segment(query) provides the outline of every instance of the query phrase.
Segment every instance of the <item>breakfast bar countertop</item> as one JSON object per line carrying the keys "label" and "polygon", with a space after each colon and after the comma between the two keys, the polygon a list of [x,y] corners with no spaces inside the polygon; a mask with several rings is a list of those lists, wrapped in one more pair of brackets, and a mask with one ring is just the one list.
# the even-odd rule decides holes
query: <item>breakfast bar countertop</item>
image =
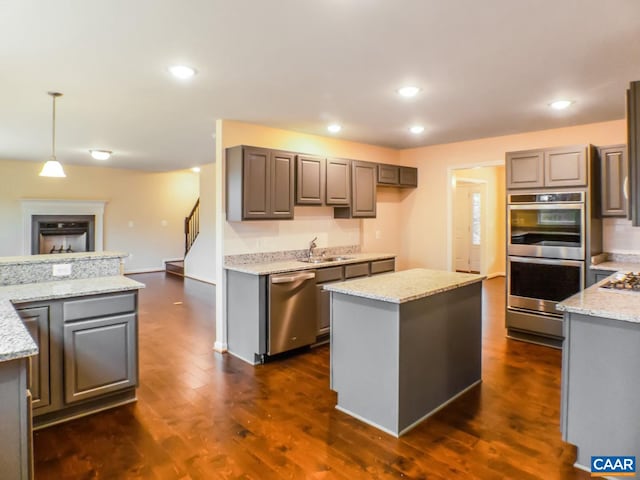
{"label": "breakfast bar countertop", "polygon": [[640,323],[640,292],[623,290],[607,289],[600,287],[608,281],[605,279],[572,296],[561,302],[556,306],[558,310],[567,312],[612,319],[635,323]]}
{"label": "breakfast bar countertop", "polygon": [[393,303],[403,303],[422,298],[482,281],[487,277],[482,275],[423,269],[419,268],[378,275],[371,277],[356,279],[338,283],[329,284],[324,287],[328,291],[363,297]]}
{"label": "breakfast bar countertop", "polygon": [[49,300],[132,290],[144,288],[144,284],[122,276],[104,277],[12,285],[0,287],[0,362],[31,356],[38,353],[37,347],[14,307],[15,304]]}

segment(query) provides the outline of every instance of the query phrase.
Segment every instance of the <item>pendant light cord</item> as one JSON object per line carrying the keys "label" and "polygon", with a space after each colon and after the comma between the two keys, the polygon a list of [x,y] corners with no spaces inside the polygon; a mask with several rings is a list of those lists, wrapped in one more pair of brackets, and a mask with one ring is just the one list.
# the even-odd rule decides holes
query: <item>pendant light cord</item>
{"label": "pendant light cord", "polygon": [[52,94],[53,100],[53,105],[52,126],[53,124],[52,131],[52,158],[55,159],[55,143],[56,121],[56,96]]}

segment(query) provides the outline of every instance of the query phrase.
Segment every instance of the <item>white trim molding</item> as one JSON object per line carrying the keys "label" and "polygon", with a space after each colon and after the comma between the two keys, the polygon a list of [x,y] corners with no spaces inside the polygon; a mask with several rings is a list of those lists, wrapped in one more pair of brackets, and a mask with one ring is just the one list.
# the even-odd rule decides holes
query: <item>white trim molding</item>
{"label": "white trim molding", "polygon": [[104,209],[107,202],[95,200],[72,200],[50,199],[21,199],[23,230],[22,255],[31,255],[32,215],[94,215],[95,219],[95,251],[99,252],[104,250],[103,241],[103,225]]}

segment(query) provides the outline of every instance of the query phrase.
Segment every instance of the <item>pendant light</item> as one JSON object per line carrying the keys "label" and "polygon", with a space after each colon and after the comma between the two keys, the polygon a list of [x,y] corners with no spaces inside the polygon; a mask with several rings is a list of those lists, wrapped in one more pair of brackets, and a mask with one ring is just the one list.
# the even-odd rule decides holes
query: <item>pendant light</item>
{"label": "pendant light", "polygon": [[57,92],[47,92],[53,99],[52,143],[52,154],[49,160],[45,164],[39,174],[40,176],[51,177],[66,177],[62,165],[57,160],[55,154],[55,133],[56,111],[56,98],[64,94]]}

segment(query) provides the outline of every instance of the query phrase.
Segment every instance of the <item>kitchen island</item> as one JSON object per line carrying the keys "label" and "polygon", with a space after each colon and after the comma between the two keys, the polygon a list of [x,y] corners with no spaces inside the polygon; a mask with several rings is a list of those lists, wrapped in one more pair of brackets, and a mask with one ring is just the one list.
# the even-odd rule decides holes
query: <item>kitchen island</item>
{"label": "kitchen island", "polygon": [[556,307],[564,313],[564,338],[562,366],[561,428],[563,440],[577,447],[576,467],[590,472],[591,456],[602,455],[619,456],[634,455],[640,459],[640,414],[638,409],[640,360],[640,292],[624,290],[620,291],[600,288],[608,280],[603,280],[562,302]]}
{"label": "kitchen island", "polygon": [[481,348],[482,282],[485,276],[423,269],[413,269],[328,285],[323,288],[331,292],[331,388],[338,393],[337,409],[395,436],[400,436],[463,393],[481,382]]}

